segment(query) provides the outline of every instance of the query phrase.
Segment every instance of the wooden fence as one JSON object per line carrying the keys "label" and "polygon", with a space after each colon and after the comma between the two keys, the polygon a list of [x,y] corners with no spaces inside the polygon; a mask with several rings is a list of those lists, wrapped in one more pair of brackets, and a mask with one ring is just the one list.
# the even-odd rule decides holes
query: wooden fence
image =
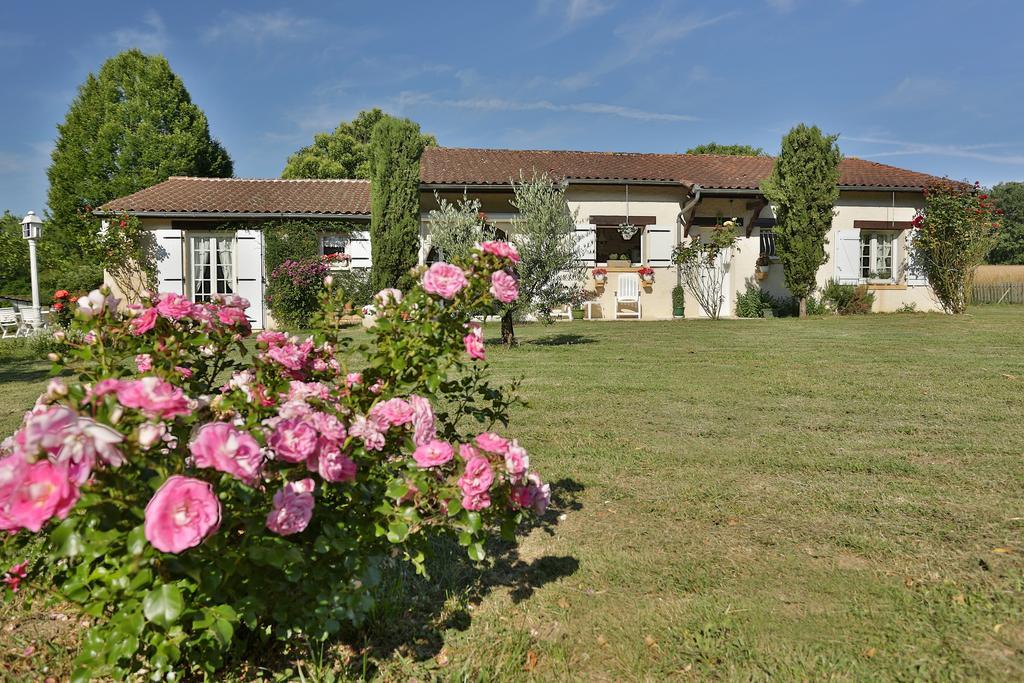
{"label": "wooden fence", "polygon": [[971,300],[975,304],[993,304],[997,303],[1024,304],[1024,282],[1005,282],[1001,283],[974,283]]}

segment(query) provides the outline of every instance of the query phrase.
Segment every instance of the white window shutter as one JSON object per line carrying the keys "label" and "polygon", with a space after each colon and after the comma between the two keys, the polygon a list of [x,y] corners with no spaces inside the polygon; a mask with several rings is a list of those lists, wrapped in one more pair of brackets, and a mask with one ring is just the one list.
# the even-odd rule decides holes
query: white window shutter
{"label": "white window shutter", "polygon": [[927,278],[925,273],[919,262],[916,261],[913,241],[915,234],[914,229],[907,232],[907,253],[905,274],[906,284],[909,286],[924,286],[928,284]]}
{"label": "white window shutter", "polygon": [[653,267],[666,267],[671,265],[672,252],[675,245],[675,239],[676,229],[675,225],[666,225],[651,225],[646,228],[646,250],[645,254],[647,264]]}
{"label": "white window shutter", "polygon": [[353,231],[346,252],[352,256],[351,267],[356,268],[368,268],[372,266],[371,257],[371,252],[370,235],[369,231]]}
{"label": "white window shutter", "polygon": [[576,247],[577,259],[587,266],[594,266],[596,263],[596,226],[588,223],[576,225],[574,234],[576,241]]}
{"label": "white window shutter", "polygon": [[834,278],[841,284],[859,284],[861,279],[860,258],[860,229],[842,229],[836,231],[835,265]]}
{"label": "white window shutter", "polygon": [[184,250],[184,243],[182,230],[169,228],[157,228],[152,230],[155,241],[155,253],[157,264],[157,292],[175,293],[181,295],[185,294],[185,278],[183,254]]}
{"label": "white window shutter", "polygon": [[264,311],[264,262],[263,231],[258,229],[244,230],[239,229],[235,235],[237,259],[236,272],[236,294],[250,301],[250,306],[246,310],[246,315],[252,322],[254,328],[261,329],[265,328]]}

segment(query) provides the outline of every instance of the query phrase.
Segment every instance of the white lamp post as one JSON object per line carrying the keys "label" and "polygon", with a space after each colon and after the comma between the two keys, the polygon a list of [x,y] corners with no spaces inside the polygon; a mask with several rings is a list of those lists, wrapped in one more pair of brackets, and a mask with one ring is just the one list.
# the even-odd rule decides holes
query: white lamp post
{"label": "white lamp post", "polygon": [[22,221],[23,236],[29,243],[29,248],[32,294],[32,304],[34,312],[38,316],[40,312],[40,304],[38,280],[38,271],[36,251],[36,243],[42,232],[42,222],[38,216],[33,211],[29,211]]}

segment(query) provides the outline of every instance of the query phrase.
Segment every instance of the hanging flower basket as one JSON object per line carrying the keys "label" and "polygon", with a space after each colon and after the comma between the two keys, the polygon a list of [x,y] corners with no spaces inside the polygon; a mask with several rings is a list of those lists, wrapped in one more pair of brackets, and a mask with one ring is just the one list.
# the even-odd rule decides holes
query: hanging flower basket
{"label": "hanging flower basket", "polygon": [[653,284],[655,277],[655,271],[650,266],[645,266],[638,269],[637,272],[644,284]]}
{"label": "hanging flower basket", "polygon": [[603,285],[607,280],[607,269],[603,268],[596,268],[592,270],[592,275],[596,284]]}

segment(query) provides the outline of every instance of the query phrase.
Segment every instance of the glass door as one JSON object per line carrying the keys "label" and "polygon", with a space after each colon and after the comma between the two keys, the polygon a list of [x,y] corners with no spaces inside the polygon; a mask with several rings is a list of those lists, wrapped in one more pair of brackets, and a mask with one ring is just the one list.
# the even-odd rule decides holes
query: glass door
{"label": "glass door", "polygon": [[190,242],[191,284],[192,300],[196,302],[210,301],[214,294],[233,294],[235,290],[235,273],[234,258],[235,240],[233,235],[191,235]]}

